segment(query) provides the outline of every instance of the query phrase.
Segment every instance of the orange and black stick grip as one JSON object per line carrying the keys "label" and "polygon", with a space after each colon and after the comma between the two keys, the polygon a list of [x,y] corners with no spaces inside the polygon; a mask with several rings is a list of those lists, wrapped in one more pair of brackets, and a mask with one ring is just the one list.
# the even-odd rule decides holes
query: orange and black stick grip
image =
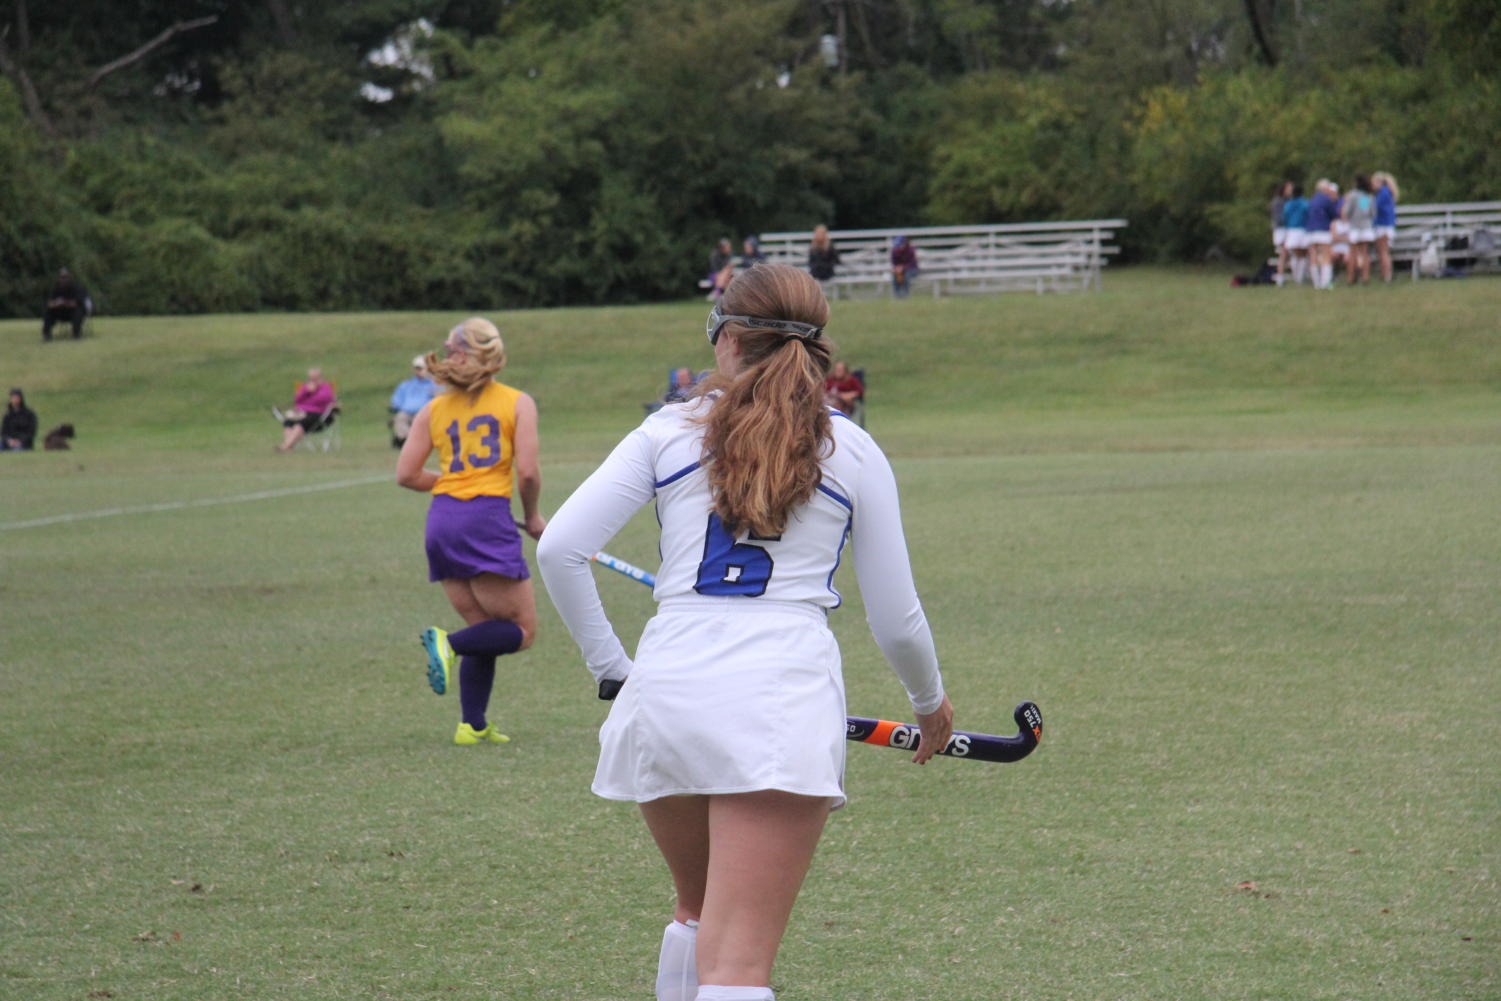
{"label": "orange and black stick grip", "polygon": [[[1018,734],[1010,737],[955,730],[946,746],[937,753],[947,756],[994,762],[1014,762],[1026,757],[1037,747],[1043,732],[1042,716],[1036,704],[1026,700],[1015,708],[1014,717],[1019,727]],[[915,751],[922,741],[918,725],[851,716],[847,718],[847,739],[882,746]]]}

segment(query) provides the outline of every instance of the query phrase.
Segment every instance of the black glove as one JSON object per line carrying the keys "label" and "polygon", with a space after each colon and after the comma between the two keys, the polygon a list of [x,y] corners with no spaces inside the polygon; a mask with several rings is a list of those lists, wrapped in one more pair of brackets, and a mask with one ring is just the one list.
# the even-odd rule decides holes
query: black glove
{"label": "black glove", "polygon": [[624,684],[624,680],[610,679],[604,679],[599,682],[598,691],[598,699],[605,701],[611,701],[615,699]]}

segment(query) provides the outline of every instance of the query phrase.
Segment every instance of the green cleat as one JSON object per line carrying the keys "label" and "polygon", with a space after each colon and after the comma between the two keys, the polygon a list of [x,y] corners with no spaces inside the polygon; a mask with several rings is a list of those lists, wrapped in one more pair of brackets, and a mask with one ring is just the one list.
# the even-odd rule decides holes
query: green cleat
{"label": "green cleat", "polygon": [[468,723],[460,722],[455,732],[454,743],[463,746],[476,745],[483,742],[498,743],[506,743],[510,741],[509,737],[495,729],[494,724],[489,724],[482,730],[475,730]]}
{"label": "green cleat", "polygon": [[455,659],[455,654],[448,642],[448,632],[437,627],[429,627],[420,634],[420,641],[427,654],[428,660],[427,670],[429,683],[435,694],[443,695],[451,685]]}

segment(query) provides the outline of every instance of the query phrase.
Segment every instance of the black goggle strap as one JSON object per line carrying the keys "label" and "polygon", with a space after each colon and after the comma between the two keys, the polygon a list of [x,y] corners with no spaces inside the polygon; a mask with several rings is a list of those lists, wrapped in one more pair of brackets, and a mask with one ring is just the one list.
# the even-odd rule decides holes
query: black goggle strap
{"label": "black goggle strap", "polygon": [[796,337],[815,340],[821,336],[823,330],[821,326],[794,321],[739,315],[726,315],[721,312],[720,306],[716,304],[710,313],[706,325],[706,333],[711,344],[716,344],[718,336],[724,326],[731,322],[739,322],[751,328],[777,331]]}

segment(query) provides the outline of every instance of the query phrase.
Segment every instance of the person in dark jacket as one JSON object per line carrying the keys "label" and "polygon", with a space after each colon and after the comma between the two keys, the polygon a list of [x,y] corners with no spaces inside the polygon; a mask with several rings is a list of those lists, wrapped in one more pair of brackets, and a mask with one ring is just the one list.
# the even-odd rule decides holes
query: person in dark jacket
{"label": "person in dark jacket", "polygon": [[23,393],[18,387],[10,390],[8,403],[3,420],[0,424],[0,451],[20,451],[33,449],[38,424],[36,414],[26,406]]}
{"label": "person in dark jacket", "polygon": [[821,224],[814,228],[808,252],[808,269],[811,276],[822,283],[830,280],[834,277],[836,267],[840,261],[839,254],[830,237],[827,226]]}
{"label": "person in dark jacket", "polygon": [[81,338],[83,324],[88,313],[89,299],[87,291],[67,269],[63,268],[59,272],[48,299],[44,313],[42,333],[43,341],[51,341],[53,325],[59,321],[67,322],[72,326],[74,339]]}

